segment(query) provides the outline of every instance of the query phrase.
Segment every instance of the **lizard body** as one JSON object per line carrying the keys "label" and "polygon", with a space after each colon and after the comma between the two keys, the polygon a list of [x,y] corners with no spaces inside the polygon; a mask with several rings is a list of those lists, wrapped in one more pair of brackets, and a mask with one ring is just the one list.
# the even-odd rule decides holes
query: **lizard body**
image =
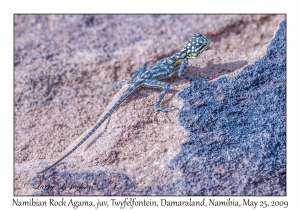
{"label": "lizard body", "polygon": [[159,105],[168,90],[169,90],[171,84],[159,80],[165,77],[178,70],[179,70],[178,76],[187,80],[192,81],[192,79],[186,76],[184,73],[188,65],[188,59],[198,57],[202,52],[206,50],[210,43],[210,39],[207,37],[199,33],[195,33],[191,39],[186,42],[182,50],[169,57],[161,59],[147,69],[145,63],[132,75],[130,79],[126,79],[120,82],[121,84],[128,83],[132,83],[129,87],[118,100],[107,112],[104,116],[83,138],[76,146],[65,155],[58,160],[54,163],[39,173],[45,172],[60,162],[68,156],[73,152],[91,136],[100,126],[118,107],[122,102],[136,90],[141,87],[159,88],[163,90],[159,95],[154,105],[154,108],[156,112],[160,111],[164,112],[167,117],[166,112],[174,109],[174,107],[163,107]]}

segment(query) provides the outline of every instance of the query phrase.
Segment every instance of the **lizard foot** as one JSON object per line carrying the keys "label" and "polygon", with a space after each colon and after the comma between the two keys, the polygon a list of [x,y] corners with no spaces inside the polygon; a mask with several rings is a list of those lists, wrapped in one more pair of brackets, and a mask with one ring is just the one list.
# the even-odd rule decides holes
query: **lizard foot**
{"label": "lizard foot", "polygon": [[155,115],[154,119],[155,119],[158,113],[158,111],[163,111],[165,116],[168,120],[170,123],[171,121],[167,114],[168,111],[171,111],[175,109],[179,109],[178,108],[171,106],[173,107],[162,107],[158,106],[160,107],[155,107]]}
{"label": "lizard foot", "polygon": [[131,80],[129,79],[125,79],[119,82],[113,82],[113,86],[114,90],[116,90],[121,86],[122,86],[128,82],[129,81]]}
{"label": "lizard foot", "polygon": [[186,79],[191,83],[196,80],[191,78],[190,78]]}
{"label": "lizard foot", "polygon": [[206,82],[212,79],[209,78],[211,77],[205,76],[201,78]]}

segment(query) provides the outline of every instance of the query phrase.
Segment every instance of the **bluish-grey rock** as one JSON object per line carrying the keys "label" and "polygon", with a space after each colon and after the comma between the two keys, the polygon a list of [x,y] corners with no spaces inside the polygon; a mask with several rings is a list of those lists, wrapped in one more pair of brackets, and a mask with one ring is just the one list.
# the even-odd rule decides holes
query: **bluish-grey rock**
{"label": "bluish-grey rock", "polygon": [[190,133],[189,139],[183,144],[181,151],[171,164],[172,166],[179,167],[183,176],[180,180],[182,194],[187,195],[286,195],[286,189],[286,22],[283,21],[269,45],[265,56],[251,65],[247,66],[234,77],[222,77],[214,81],[209,82],[199,79],[190,86],[182,91],[179,96],[184,100],[184,106],[180,113],[180,122]]}

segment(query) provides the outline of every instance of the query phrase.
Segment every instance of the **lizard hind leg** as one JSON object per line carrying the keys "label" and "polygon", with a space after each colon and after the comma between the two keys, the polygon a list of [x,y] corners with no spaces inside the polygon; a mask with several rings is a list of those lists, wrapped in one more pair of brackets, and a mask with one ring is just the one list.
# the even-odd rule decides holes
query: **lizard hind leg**
{"label": "lizard hind leg", "polygon": [[159,111],[163,111],[165,115],[169,122],[171,121],[167,114],[168,111],[171,111],[177,108],[173,107],[164,107],[160,106],[160,104],[167,91],[170,89],[170,84],[168,83],[156,80],[146,80],[143,82],[143,86],[153,88],[159,88],[164,90],[159,94],[159,95],[154,105],[155,113],[156,111],[155,118],[158,112]]}

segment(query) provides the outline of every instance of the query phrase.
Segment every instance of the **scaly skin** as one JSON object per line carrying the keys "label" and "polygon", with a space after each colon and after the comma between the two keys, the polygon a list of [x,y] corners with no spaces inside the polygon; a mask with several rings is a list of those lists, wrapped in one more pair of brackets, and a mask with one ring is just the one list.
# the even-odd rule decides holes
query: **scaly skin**
{"label": "scaly skin", "polygon": [[39,173],[45,172],[56,165],[68,156],[73,152],[91,136],[100,126],[118,107],[122,102],[136,90],[141,87],[159,88],[163,90],[158,97],[154,106],[155,112],[163,111],[167,118],[166,112],[174,109],[174,107],[164,107],[160,106],[160,103],[170,87],[170,83],[159,81],[159,80],[169,75],[178,70],[179,70],[178,76],[187,80],[192,81],[192,79],[186,76],[184,73],[187,68],[188,64],[188,59],[198,57],[202,52],[206,50],[210,43],[210,39],[207,37],[199,33],[195,33],[191,39],[185,43],[184,48],[180,51],[169,57],[162,59],[158,61],[147,69],[145,63],[134,73],[130,79],[126,79],[119,83],[123,84],[128,83],[132,83],[130,86],[119,99],[105,115],[91,130],[88,134],[84,136],[82,140],[69,152],[54,163]]}

